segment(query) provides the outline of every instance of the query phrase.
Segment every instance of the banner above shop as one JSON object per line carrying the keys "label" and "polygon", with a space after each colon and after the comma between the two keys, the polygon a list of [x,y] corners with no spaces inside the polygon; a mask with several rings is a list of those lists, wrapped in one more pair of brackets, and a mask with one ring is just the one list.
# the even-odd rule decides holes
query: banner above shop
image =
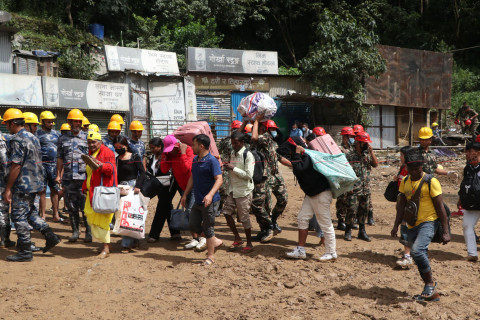
{"label": "banner above shop", "polygon": [[278,57],[277,52],[235,50],[225,49],[203,48],[189,47],[187,53],[187,71],[204,72],[258,74],[267,74],[278,75]]}
{"label": "banner above shop", "polygon": [[108,71],[135,71],[151,73],[155,73],[163,75],[179,75],[179,71],[176,53],[132,48],[111,46],[105,45],[105,55],[107,63],[107,67]]}
{"label": "banner above shop", "polygon": [[246,91],[269,91],[269,87],[268,78],[264,77],[260,78],[256,77],[235,76],[217,75],[211,75],[206,74],[202,75],[195,75],[195,85],[197,89],[210,90],[223,90]]}
{"label": "banner above shop", "polygon": [[0,104],[5,105],[28,106],[43,106],[43,99],[41,77],[39,76],[17,75],[0,73]]}
{"label": "banner above shop", "polygon": [[52,107],[60,107],[77,108],[129,112],[129,98],[128,85],[116,83],[80,80],[49,77],[43,77],[44,96],[45,106]]}
{"label": "banner above shop", "polygon": [[151,118],[154,124],[152,130],[154,135],[165,136],[178,127],[185,123],[186,116],[185,112],[184,83],[179,81],[180,82],[153,82],[149,83],[149,98],[152,117]]}

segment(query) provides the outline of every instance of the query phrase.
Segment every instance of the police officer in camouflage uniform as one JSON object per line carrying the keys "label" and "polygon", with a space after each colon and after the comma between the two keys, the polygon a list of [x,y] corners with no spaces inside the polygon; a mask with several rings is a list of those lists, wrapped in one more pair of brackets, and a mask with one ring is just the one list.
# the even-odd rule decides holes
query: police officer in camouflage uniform
{"label": "police officer in camouflage uniform", "polygon": [[137,120],[133,120],[130,125],[129,128],[131,132],[131,137],[129,140],[129,146],[133,153],[137,153],[140,157],[142,160],[145,170],[146,168],[146,151],[145,144],[144,142],[140,140],[142,135],[142,130],[143,132],[144,128],[141,122]]}
{"label": "police officer in camouflage uniform", "polygon": [[[475,139],[477,133],[476,133],[478,122],[478,113],[476,112],[469,106],[464,102],[461,108],[457,112],[455,116],[455,121],[460,123],[462,130],[462,134],[469,134],[473,136],[473,139]],[[466,122],[469,121],[469,125],[468,122]]]}
{"label": "police officer in camouflage uniform", "polygon": [[427,127],[422,127],[419,131],[418,137],[419,137],[420,146],[418,148],[418,152],[420,152],[424,160],[423,171],[428,174],[435,175],[433,174],[442,175],[446,175],[454,177],[458,177],[458,174],[454,171],[448,171],[439,167],[437,161],[435,154],[429,148],[432,142],[433,136],[433,132],[431,128]]}
{"label": "police officer in camouflage uniform", "polygon": [[[86,227],[85,242],[91,242],[92,240],[90,229],[83,211],[85,203],[85,196],[81,191],[83,182],[86,178],[86,166],[81,157],[82,154],[88,154],[88,148],[86,134],[81,130],[83,117],[83,113],[78,109],[72,109],[67,116],[67,120],[71,128],[71,131],[60,137],[58,141],[57,156],[57,172],[56,183],[62,183],[65,202],[73,232],[69,238],[69,242],[76,242],[79,237],[80,216],[78,212],[82,211],[84,226]],[[62,171],[63,167],[63,178],[58,174]]]}
{"label": "police officer in camouflage uniform", "polygon": [[8,129],[11,134],[10,147],[8,151],[9,165],[9,171],[2,200],[12,205],[12,221],[14,222],[18,239],[18,245],[19,251],[16,255],[7,256],[7,260],[16,262],[21,261],[31,261],[33,257],[31,249],[31,238],[29,225],[43,234],[46,240],[46,244],[42,251],[46,252],[58,244],[60,240],[53,232],[46,222],[39,216],[32,213],[34,206],[34,200],[37,193],[43,189],[43,167],[39,164],[41,163],[40,150],[40,144],[37,138],[32,134],[26,131],[24,127],[25,123],[24,117],[21,111],[14,108],[9,108],[4,115],[4,121]]}
{"label": "police officer in camouflage uniform", "polygon": [[[351,127],[345,127],[341,129],[342,141],[340,148],[341,152],[346,155],[354,149],[355,137],[355,133]],[[338,222],[337,230],[341,230],[343,231],[346,229],[345,220],[347,208],[346,203],[347,194],[343,194],[338,196],[336,202],[336,214]]]}
{"label": "police officer in camouflage uniform", "polygon": [[369,143],[372,143],[369,134],[365,132],[360,132],[355,137],[355,141],[354,149],[347,154],[347,158],[355,173],[359,180],[354,186],[353,190],[347,193],[346,204],[347,204],[346,227],[344,239],[348,241],[352,241],[351,232],[355,217],[357,218],[359,225],[358,239],[367,241],[371,241],[366,232],[365,227],[365,221],[368,213],[370,197],[370,172],[372,167],[378,167],[378,161]]}
{"label": "police officer in camouflage uniform", "polygon": [[[53,221],[57,222],[64,221],[60,217],[58,211],[58,193],[60,190],[59,186],[55,181],[57,174],[56,169],[57,147],[58,140],[61,133],[53,129],[54,121],[56,118],[51,111],[43,111],[40,115],[41,129],[37,130],[36,135],[40,142],[41,148],[42,164],[44,168],[45,176],[45,183],[50,189],[51,199],[53,214]],[[45,219],[46,199],[46,187],[40,194],[40,213],[42,218]]]}
{"label": "police officer in camouflage uniform", "polygon": [[103,144],[115,153],[115,156],[119,156],[118,155],[115,151],[113,140],[115,137],[119,136],[121,131],[121,127],[120,124],[115,121],[111,121],[108,125],[107,130],[107,135],[105,135],[102,139]]}
{"label": "police officer in camouflage uniform", "polygon": [[[8,203],[4,202],[0,196],[0,248],[10,247],[15,246],[15,242],[10,240],[10,234],[11,230],[10,219],[9,207]],[[0,131],[0,191],[1,195],[5,191],[6,183],[5,177],[6,179],[7,172],[6,168],[8,164],[7,149],[7,142],[3,135],[2,135]],[[0,120],[2,120],[1,116]]]}

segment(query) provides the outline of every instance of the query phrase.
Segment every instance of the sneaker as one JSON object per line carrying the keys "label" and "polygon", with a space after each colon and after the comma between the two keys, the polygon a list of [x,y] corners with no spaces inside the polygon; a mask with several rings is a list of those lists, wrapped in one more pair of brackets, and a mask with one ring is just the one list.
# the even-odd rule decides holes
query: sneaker
{"label": "sneaker", "polygon": [[147,242],[150,243],[155,243],[159,241],[159,239],[151,238],[153,237],[148,237]]}
{"label": "sneaker", "polygon": [[266,243],[270,242],[273,238],[274,237],[274,233],[272,229],[268,229],[267,231],[266,229],[264,236],[261,238],[260,242],[262,243]]}
{"label": "sneaker", "polygon": [[207,249],[207,245],[206,238],[204,237],[200,237],[197,245],[194,250],[198,252],[199,252],[203,251]]}
{"label": "sneaker", "polygon": [[413,261],[410,255],[404,255],[402,258],[396,261],[397,266],[403,267],[413,265]]}
{"label": "sneaker", "polygon": [[473,262],[477,262],[478,260],[478,256],[468,256],[467,259],[468,261]]}
{"label": "sneaker", "polygon": [[323,262],[329,261],[333,261],[337,259],[337,254],[335,253],[326,253],[322,256],[321,256],[319,260]]}
{"label": "sneaker", "polygon": [[306,259],[306,254],[305,249],[301,249],[298,247],[297,247],[290,252],[285,253],[288,258],[295,259]]}
{"label": "sneaker", "polygon": [[274,235],[277,235],[281,233],[282,231],[282,230],[276,222],[274,225],[273,223],[273,231]]}
{"label": "sneaker", "polygon": [[266,232],[265,230],[261,230],[257,235],[252,237],[252,241],[255,242],[260,242],[263,237],[264,237]]}
{"label": "sneaker", "polygon": [[196,247],[199,243],[200,242],[196,239],[192,239],[188,244],[183,247],[186,249],[192,249]]}

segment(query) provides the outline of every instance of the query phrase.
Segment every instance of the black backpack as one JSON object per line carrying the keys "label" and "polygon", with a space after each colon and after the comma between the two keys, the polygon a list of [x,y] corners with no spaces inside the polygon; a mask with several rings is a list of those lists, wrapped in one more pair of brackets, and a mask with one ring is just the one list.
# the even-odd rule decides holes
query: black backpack
{"label": "black backpack", "polygon": [[247,154],[250,150],[255,160],[253,179],[254,184],[256,184],[263,183],[266,179],[267,178],[265,172],[265,156],[260,152],[255,149],[250,149],[252,150],[245,149],[245,150],[243,154],[244,163],[246,160]]}
{"label": "black backpack", "polygon": [[480,210],[480,178],[478,175],[480,171],[472,169],[469,165],[465,171],[464,177],[462,181],[460,186],[459,193],[461,204],[464,209],[471,210]]}

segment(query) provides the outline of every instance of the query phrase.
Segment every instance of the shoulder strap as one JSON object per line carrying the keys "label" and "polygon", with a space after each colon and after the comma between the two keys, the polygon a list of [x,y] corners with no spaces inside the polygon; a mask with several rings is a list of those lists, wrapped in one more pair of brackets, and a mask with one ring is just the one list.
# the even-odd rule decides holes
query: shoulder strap
{"label": "shoulder strap", "polygon": [[[112,166],[114,165],[110,162],[105,162],[107,165],[107,163],[111,165],[113,170],[113,175],[114,181],[113,186],[116,186],[117,182],[116,184],[116,177],[115,166]],[[103,172],[101,175],[101,186],[103,186]]]}
{"label": "shoulder strap", "polygon": [[411,201],[418,203],[420,197],[420,193],[424,183],[427,177],[426,176],[428,175],[424,175],[421,180],[414,195],[412,196]]}
{"label": "shoulder strap", "polygon": [[245,166],[245,163],[248,151],[249,151],[246,147],[243,154],[244,164]]}

